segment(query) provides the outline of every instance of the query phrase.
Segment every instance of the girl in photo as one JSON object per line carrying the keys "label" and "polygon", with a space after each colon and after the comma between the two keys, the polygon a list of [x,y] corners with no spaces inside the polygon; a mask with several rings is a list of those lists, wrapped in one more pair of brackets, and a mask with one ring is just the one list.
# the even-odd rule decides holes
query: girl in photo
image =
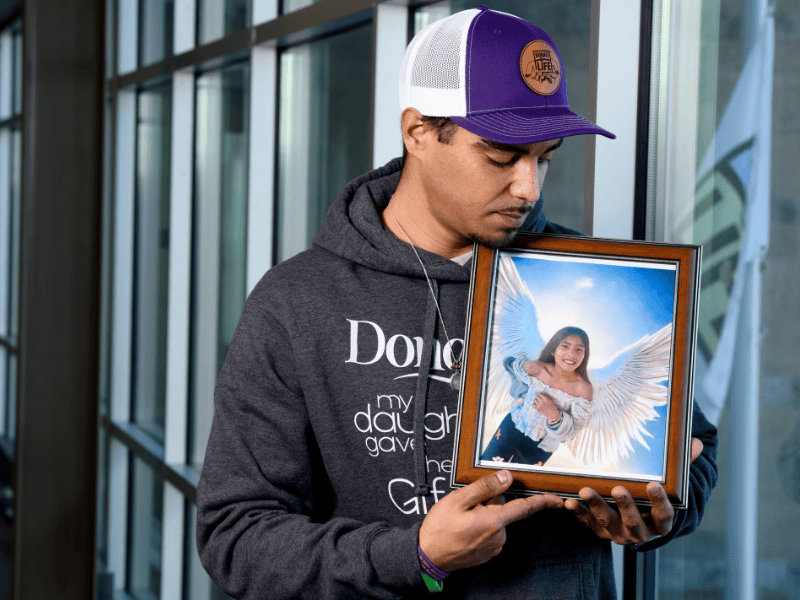
{"label": "girl in photo", "polygon": [[555,333],[544,347],[537,360],[508,356],[503,363],[512,380],[511,396],[523,399],[507,414],[481,456],[481,460],[542,466],[562,442],[573,439],[587,422],[591,414],[594,389],[588,378],[589,340],[585,331],[576,327],[564,327]]}

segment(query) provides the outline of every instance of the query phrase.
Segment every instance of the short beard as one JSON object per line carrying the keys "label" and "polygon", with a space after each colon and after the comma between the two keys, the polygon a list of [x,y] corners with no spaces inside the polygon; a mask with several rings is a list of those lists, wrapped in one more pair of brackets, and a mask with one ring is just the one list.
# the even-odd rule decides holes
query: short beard
{"label": "short beard", "polygon": [[475,242],[481,245],[494,249],[498,249],[506,246],[512,242],[519,232],[519,228],[515,228],[508,230],[498,239],[492,239],[486,238],[476,235],[471,236],[471,241]]}

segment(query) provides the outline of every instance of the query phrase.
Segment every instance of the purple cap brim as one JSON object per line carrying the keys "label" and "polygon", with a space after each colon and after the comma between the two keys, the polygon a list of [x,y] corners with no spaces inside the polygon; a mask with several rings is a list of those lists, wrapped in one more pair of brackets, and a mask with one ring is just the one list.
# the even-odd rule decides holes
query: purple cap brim
{"label": "purple cap brim", "polygon": [[521,109],[490,112],[463,117],[451,116],[451,120],[468,131],[491,141],[509,144],[524,144],[557,139],[570,136],[588,134],[598,134],[613,139],[617,136],[566,108],[553,108],[551,109]]}

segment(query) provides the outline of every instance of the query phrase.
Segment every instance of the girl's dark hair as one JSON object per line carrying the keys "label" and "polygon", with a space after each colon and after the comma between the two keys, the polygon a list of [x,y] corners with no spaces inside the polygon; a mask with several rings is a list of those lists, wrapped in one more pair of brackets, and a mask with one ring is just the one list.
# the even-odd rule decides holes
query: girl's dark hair
{"label": "girl's dark hair", "polygon": [[555,361],[553,354],[558,345],[566,338],[574,335],[579,337],[584,345],[585,351],[584,359],[575,371],[586,381],[589,382],[587,371],[587,367],[590,353],[589,338],[585,331],[577,327],[568,326],[558,330],[546,344],[540,354],[538,361],[542,363],[554,363]]}

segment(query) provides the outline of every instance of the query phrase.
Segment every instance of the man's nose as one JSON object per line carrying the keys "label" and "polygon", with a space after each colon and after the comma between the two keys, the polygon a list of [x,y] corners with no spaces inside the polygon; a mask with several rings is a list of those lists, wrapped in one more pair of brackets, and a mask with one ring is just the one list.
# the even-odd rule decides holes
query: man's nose
{"label": "man's nose", "polygon": [[539,200],[540,192],[540,187],[538,179],[538,158],[530,157],[522,157],[516,162],[514,173],[514,179],[510,188],[511,194],[515,197],[523,200],[528,203],[532,204]]}

